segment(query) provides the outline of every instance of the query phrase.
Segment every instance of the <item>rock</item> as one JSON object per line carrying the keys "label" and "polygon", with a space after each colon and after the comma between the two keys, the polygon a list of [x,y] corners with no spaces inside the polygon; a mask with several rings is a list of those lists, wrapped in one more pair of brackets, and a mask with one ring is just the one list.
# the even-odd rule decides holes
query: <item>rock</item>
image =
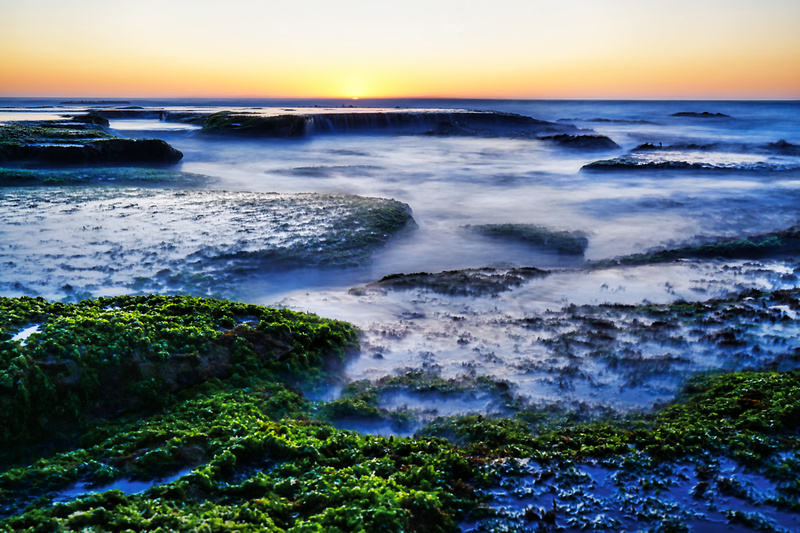
{"label": "rock", "polygon": [[588,237],[586,233],[579,231],[572,231],[556,230],[541,226],[529,224],[486,224],[484,225],[470,225],[463,227],[467,230],[489,237],[505,238],[538,247],[552,250],[560,254],[573,255],[583,255],[588,245]]}
{"label": "rock", "polygon": [[204,133],[249,135],[254,136],[288,138],[319,134],[362,132],[380,132],[408,134],[462,135],[489,136],[493,135],[535,137],[546,135],[573,133],[579,131],[573,126],[544,121],[525,116],[509,113],[481,111],[438,111],[418,110],[414,111],[378,111],[325,113],[294,115],[264,116],[224,111],[208,115],[187,116],[182,114],[166,114],[165,119],[202,125]]}
{"label": "rock", "polygon": [[530,280],[548,275],[548,271],[530,267],[501,269],[493,268],[468,269],[430,273],[424,272],[408,274],[394,274],[386,276],[380,280],[362,287],[351,289],[352,294],[360,295],[372,291],[383,291],[387,289],[404,290],[425,289],[436,293],[457,296],[475,296],[496,294],[520,286]]}
{"label": "rock", "polygon": [[722,113],[700,112],[678,112],[673,114],[670,116],[679,117],[707,118],[731,118],[730,116]]}
{"label": "rock", "polygon": [[586,135],[559,134],[551,136],[540,137],[541,140],[553,142],[562,147],[574,149],[598,151],[605,150],[611,150],[620,149],[619,145],[609,138],[605,136],[596,134]]}
{"label": "rock", "polygon": [[118,138],[116,139],[106,139],[80,144],[39,144],[17,145],[0,144],[0,162],[26,162],[53,165],[116,164],[175,164],[183,157],[182,153],[161,139],[134,139]]}
{"label": "rock", "polygon": [[97,125],[105,127],[109,127],[109,120],[105,117],[101,115],[97,112],[93,110],[83,115],[77,115],[70,119],[74,122],[90,124]]}

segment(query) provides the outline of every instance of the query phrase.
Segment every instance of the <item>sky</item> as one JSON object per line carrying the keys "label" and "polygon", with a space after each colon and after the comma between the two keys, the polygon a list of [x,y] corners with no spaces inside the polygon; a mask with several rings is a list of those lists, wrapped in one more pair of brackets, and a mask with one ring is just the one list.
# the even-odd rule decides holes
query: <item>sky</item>
{"label": "sky", "polygon": [[800,0],[339,0],[0,0],[0,96],[109,97],[321,97],[578,98],[800,99]]}

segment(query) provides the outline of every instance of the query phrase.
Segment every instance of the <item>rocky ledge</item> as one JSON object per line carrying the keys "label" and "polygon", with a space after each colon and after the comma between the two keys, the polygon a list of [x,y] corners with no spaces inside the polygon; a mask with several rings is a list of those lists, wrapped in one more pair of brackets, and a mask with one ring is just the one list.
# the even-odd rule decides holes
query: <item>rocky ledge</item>
{"label": "rocky ledge", "polygon": [[116,164],[151,164],[160,165],[177,163],[183,157],[182,153],[161,139],[133,139],[116,137],[89,123],[51,122],[53,123],[19,123],[7,125],[0,125],[0,162],[55,165]]}

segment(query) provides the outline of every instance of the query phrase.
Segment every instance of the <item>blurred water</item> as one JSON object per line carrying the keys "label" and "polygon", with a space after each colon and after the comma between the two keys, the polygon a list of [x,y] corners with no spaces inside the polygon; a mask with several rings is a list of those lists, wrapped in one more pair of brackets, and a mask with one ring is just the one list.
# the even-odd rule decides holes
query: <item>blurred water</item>
{"label": "blurred water", "polygon": [[[392,100],[362,101],[132,101],[131,105],[144,105],[170,111],[213,111],[233,108],[265,114],[321,112],[319,105],[334,113],[341,106],[499,110],[573,125],[608,136],[623,148],[601,153],[566,149],[535,138],[467,137],[373,133],[318,135],[301,139],[207,138],[193,129],[149,119],[113,119],[112,128],[124,135],[162,137],[185,154],[178,169],[217,177],[214,188],[239,191],[344,193],[397,199],[411,207],[419,229],[395,239],[365,267],[331,271],[312,269],[267,274],[241,279],[240,298],[259,304],[279,304],[353,322],[365,331],[364,352],[347,370],[349,379],[374,378],[412,368],[427,368],[449,377],[471,370],[511,380],[527,398],[611,403],[621,408],[648,406],[674,395],[678,377],[669,373],[637,386],[622,382],[587,363],[582,369],[592,379],[575,381],[568,391],[551,379],[519,371],[520,361],[547,359],[551,354],[513,321],[578,304],[666,302],[726,296],[750,288],[767,289],[797,287],[796,258],[757,262],[688,262],[657,266],[586,271],[584,262],[726,236],[744,236],[787,228],[800,222],[800,154],[790,151],[781,153],[764,146],[782,140],[800,146],[800,102],[688,102]],[[506,294],[474,298],[450,297],[415,291],[355,296],[347,291],[393,273],[429,272],[491,266],[533,266],[557,271]],[[469,233],[463,226],[490,223],[535,224],[555,229],[587,232],[590,240],[584,257],[562,256],[544,249]],[[686,148],[654,153],[660,160],[696,162],[729,167],[725,172],[699,170],[584,172],[580,167],[597,160],[623,156],[642,142],[666,146],[724,144],[711,151]],[[29,108],[31,115],[84,111],[89,107],[41,101],[1,100],[1,118],[24,116],[19,107],[48,104],[49,108]],[[718,365],[716,350],[679,375]],[[147,275],[138,267],[127,272],[122,259],[114,279]],[[86,220],[71,219],[71,224],[87,225],[104,215],[78,210]],[[722,113],[727,117],[672,116],[679,112]],[[155,226],[170,223],[167,213],[150,221]],[[44,264],[40,292],[49,295]],[[748,171],[759,164],[777,171]],[[467,317],[464,322],[453,322],[453,316]]]}

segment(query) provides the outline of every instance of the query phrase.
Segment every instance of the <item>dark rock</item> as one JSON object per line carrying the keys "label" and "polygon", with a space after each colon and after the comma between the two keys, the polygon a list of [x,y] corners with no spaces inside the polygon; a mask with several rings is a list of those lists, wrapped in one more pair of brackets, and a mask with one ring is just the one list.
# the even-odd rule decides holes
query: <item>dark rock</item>
{"label": "dark rock", "polygon": [[730,118],[730,116],[722,113],[700,112],[678,112],[670,115],[676,117],[682,117],[705,118]]}
{"label": "dark rock", "polygon": [[107,127],[109,126],[109,122],[107,118],[101,115],[95,111],[91,111],[86,114],[82,115],[77,115],[71,118],[73,122],[97,125]]}
{"label": "dark rock", "polygon": [[774,143],[770,143],[765,146],[765,149],[771,153],[781,155],[800,156],[800,146],[792,144],[784,140],[780,140]]}
{"label": "dark rock", "polygon": [[482,136],[493,135],[536,137],[540,136],[576,132],[577,128],[510,113],[479,111],[391,111],[349,112],[297,115],[264,116],[225,111],[207,115],[189,116],[178,114],[166,114],[165,119],[202,125],[204,133],[226,134],[230,133],[255,136],[289,138],[319,134],[365,132],[381,132],[405,134],[468,135]]}
{"label": "dark rock", "polygon": [[558,134],[553,136],[539,137],[543,140],[554,142],[560,146],[567,148],[571,148],[583,150],[590,150],[595,151],[620,149],[619,145],[606,136],[593,134],[589,135]]}
{"label": "dark rock", "polygon": [[24,162],[54,165],[114,164],[175,164],[183,157],[182,153],[161,139],[138,139],[116,138],[99,140],[82,144],[0,144],[0,162]]}
{"label": "dark rock", "polygon": [[485,224],[483,225],[468,225],[463,229],[489,237],[503,238],[554,251],[560,254],[571,255],[583,255],[589,243],[587,234],[580,231],[572,231],[558,230],[531,224]]}
{"label": "dark rock", "polygon": [[426,289],[436,293],[457,296],[475,296],[496,294],[520,286],[530,280],[548,275],[548,271],[530,267],[502,269],[492,268],[469,269],[431,273],[424,272],[408,274],[394,274],[386,276],[377,282],[350,291],[357,295],[376,290],[381,291],[388,289],[401,290]]}

